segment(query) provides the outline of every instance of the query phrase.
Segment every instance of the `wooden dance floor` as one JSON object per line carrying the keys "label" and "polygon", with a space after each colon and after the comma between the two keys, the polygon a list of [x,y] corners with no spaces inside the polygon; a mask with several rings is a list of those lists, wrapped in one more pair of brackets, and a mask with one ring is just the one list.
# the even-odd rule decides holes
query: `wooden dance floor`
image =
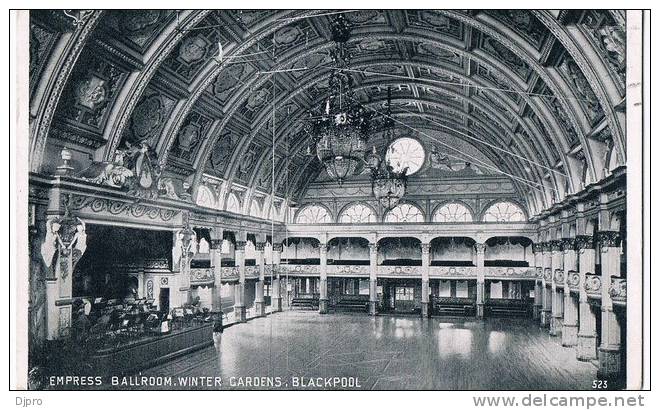
{"label": "wooden dance floor", "polygon": [[212,346],[142,372],[142,376],[198,377],[203,376],[221,377],[223,388],[242,388],[256,376],[280,377],[281,388],[294,389],[293,378],[316,381],[320,378],[343,377],[356,378],[361,389],[514,389],[518,390],[589,389],[596,376],[596,368],[593,364],[576,361],[574,349],[562,347],[558,338],[550,336],[531,320],[515,319],[465,319],[435,318],[423,321],[417,317],[393,316],[370,317],[363,314],[333,314],[321,315],[316,312],[288,311],[229,327]]}

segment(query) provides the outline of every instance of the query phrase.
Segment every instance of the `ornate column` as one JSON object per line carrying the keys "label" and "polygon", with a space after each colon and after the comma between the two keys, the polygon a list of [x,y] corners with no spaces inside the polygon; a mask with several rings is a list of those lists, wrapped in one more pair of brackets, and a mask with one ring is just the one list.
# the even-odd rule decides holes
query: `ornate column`
{"label": "ornate column", "polygon": [[222,302],[221,298],[222,276],[222,266],[221,268],[222,256],[221,252],[223,240],[222,238],[223,234],[222,230],[217,228],[213,228],[210,230],[211,238],[209,245],[210,249],[211,267],[214,275],[214,282],[212,290],[212,312],[214,316],[214,330],[219,331],[222,326]]}
{"label": "ornate column", "polygon": [[239,281],[235,288],[235,303],[234,307],[235,317],[239,322],[246,322],[245,291],[245,285],[246,281],[245,274],[245,251],[246,241],[242,240],[237,240],[235,246],[235,262],[239,272]]}
{"label": "ornate column", "polygon": [[477,317],[482,318],[484,317],[485,293],[485,269],[484,265],[485,255],[485,251],[486,245],[482,243],[475,244],[476,260],[477,288],[477,297],[476,301],[477,305],[477,309],[476,313]]}
{"label": "ornate column", "polygon": [[378,268],[377,257],[378,247],[377,243],[369,243],[370,265],[370,273],[369,308],[369,315],[375,316],[377,313],[378,296],[377,295],[377,280]]}
{"label": "ornate column", "polygon": [[602,378],[616,378],[621,371],[621,327],[616,314],[613,309],[612,299],[609,291],[612,277],[618,277],[620,273],[620,258],[621,254],[620,241],[620,234],[616,231],[602,231],[598,233],[598,241],[600,244],[602,273],[601,282],[602,283],[601,304],[602,316],[601,314],[602,327],[601,344],[599,350],[599,366],[598,375]]}
{"label": "ornate column", "polygon": [[564,296],[564,313],[562,331],[562,345],[568,347],[572,347],[577,345],[578,322],[578,304],[576,299],[572,295],[568,283],[568,275],[572,272],[577,270],[577,264],[575,246],[575,238],[563,238],[562,242],[563,258],[564,262],[563,271],[565,275]]}
{"label": "ornate column", "polygon": [[550,331],[550,335],[554,336],[558,336],[562,333],[563,315],[563,296],[560,289],[562,288],[564,282],[563,265],[563,255],[561,249],[561,240],[553,240],[551,245],[552,249],[552,254],[551,269],[553,274],[552,283],[552,297]]}
{"label": "ornate column", "polygon": [[48,271],[48,275],[45,280],[46,286],[46,339],[53,340],[71,336],[72,302],[72,279],[75,266],[86,250],[86,239],[85,224],[80,218],[70,215],[67,207],[63,216],[49,217],[46,223],[46,234],[41,247],[41,253]]}
{"label": "ornate column", "polygon": [[421,243],[422,257],[422,265],[421,274],[422,278],[421,287],[422,294],[421,295],[421,315],[423,319],[428,318],[429,314],[429,278],[430,256],[430,243]]}
{"label": "ornate column", "polygon": [[551,290],[552,273],[551,262],[551,246],[548,242],[541,244],[542,248],[542,267],[543,271],[542,290],[543,297],[542,298],[541,321],[541,326],[549,328],[551,320],[552,293]]}
{"label": "ornate column", "polygon": [[175,307],[191,302],[190,269],[191,260],[197,249],[197,237],[195,231],[189,227],[187,214],[184,214],[184,227],[174,233],[173,261],[173,265],[179,268],[179,273],[174,275],[174,291],[171,297],[171,304]]}
{"label": "ornate column", "polygon": [[542,278],[543,274],[542,261],[542,255],[541,248],[539,244],[532,244],[532,249],[534,256],[534,264],[536,272],[536,277],[534,291],[533,320],[540,320],[541,315],[542,303]]}
{"label": "ornate column", "polygon": [[578,235],[576,238],[576,246],[579,263],[579,320],[577,352],[577,359],[583,361],[589,361],[597,359],[596,332],[596,318],[589,304],[585,286],[585,277],[587,273],[592,274],[595,269],[595,254],[593,237],[589,235]]}
{"label": "ornate column", "polygon": [[256,259],[256,263],[258,270],[259,274],[259,278],[255,285],[255,314],[257,317],[261,317],[265,316],[264,288],[265,278],[265,242],[256,242],[255,245]]}
{"label": "ornate column", "polygon": [[273,243],[272,248],[272,259],[273,279],[271,295],[271,307],[273,312],[282,312],[282,300],[280,282],[280,270],[279,268],[283,246],[281,242],[277,243]]}
{"label": "ornate column", "polygon": [[320,293],[319,302],[319,313],[323,314],[327,313],[328,309],[327,281],[327,253],[328,247],[326,243],[320,243],[320,278],[319,289]]}

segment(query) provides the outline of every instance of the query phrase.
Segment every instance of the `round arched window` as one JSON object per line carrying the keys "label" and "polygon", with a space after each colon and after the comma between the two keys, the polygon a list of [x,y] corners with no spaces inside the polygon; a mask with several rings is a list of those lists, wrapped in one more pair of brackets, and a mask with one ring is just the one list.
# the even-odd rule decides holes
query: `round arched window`
{"label": "round arched window", "polygon": [[324,207],[316,205],[309,205],[300,210],[296,217],[296,223],[303,224],[309,224],[330,223],[333,221],[329,213]]}
{"label": "round arched window", "polygon": [[432,222],[441,223],[449,223],[472,222],[473,218],[471,213],[467,207],[459,203],[447,203],[438,208],[433,215]]}
{"label": "round arched window", "polygon": [[339,219],[340,223],[372,223],[376,222],[376,216],[370,207],[362,204],[353,204],[346,208],[342,213]]}
{"label": "round arched window", "polygon": [[424,222],[424,217],[420,209],[414,205],[408,204],[399,204],[388,212],[385,216],[385,222],[392,223],[407,223]]}
{"label": "round arched window", "polygon": [[511,202],[497,202],[492,205],[484,212],[483,221],[486,222],[520,222],[526,220],[525,214],[519,206]]}
{"label": "round arched window", "polygon": [[386,157],[387,162],[392,166],[395,172],[399,172],[404,169],[408,169],[406,175],[411,175],[418,171],[423,165],[425,158],[425,152],[421,144],[415,139],[407,137],[403,137],[397,139],[391,143],[387,150]]}

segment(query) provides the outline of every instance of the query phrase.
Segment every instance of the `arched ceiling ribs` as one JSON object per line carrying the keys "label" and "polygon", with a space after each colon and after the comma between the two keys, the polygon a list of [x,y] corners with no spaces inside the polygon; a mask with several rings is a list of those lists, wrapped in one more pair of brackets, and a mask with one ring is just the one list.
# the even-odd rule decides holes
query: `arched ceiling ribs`
{"label": "arched ceiling ribs", "polygon": [[[191,92],[189,97],[172,115],[172,125],[163,130],[163,134],[156,150],[158,154],[159,161],[162,165],[166,164],[169,151],[186,117],[202,93],[215,79],[219,72],[228,65],[227,58],[220,65],[211,58],[206,64],[198,76],[198,81],[191,88]],[[258,31],[250,34],[249,38],[233,49],[232,55],[237,55],[248,53],[248,49],[254,46],[260,41],[270,36],[278,30],[292,23],[292,19],[320,13],[320,11],[309,12],[301,10],[279,16],[270,24],[264,24],[262,28]],[[286,16],[289,19],[281,19]],[[226,57],[230,58],[231,54]]]}
{"label": "arched ceiling ribs", "polygon": [[[259,123],[261,120],[262,126],[270,117],[270,104],[266,104],[266,108],[258,115],[254,122]],[[297,89],[294,93],[281,98],[286,98],[290,99],[296,95],[301,93],[311,86],[310,80],[300,81],[305,85]],[[462,81],[469,81],[472,83],[480,83],[480,80],[468,78],[459,73],[451,72],[452,75],[461,78]],[[369,64],[358,65],[357,68],[370,67],[380,64],[387,64],[382,62],[372,62]],[[406,63],[410,65],[423,67],[426,65],[410,62],[401,61],[402,64]],[[445,69],[429,66],[425,66],[446,73],[450,73],[450,72]],[[483,81],[483,87],[494,88],[495,84],[488,84]],[[521,126],[525,124],[517,114],[515,114]],[[240,150],[234,154],[234,158],[240,158]],[[213,136],[207,144],[207,148],[212,145]],[[203,149],[199,151],[208,157],[208,153]],[[284,104],[285,103],[276,102],[276,107]],[[536,135],[536,133],[531,132],[528,128],[528,133],[532,135]],[[229,114],[225,118],[226,122],[230,120]],[[319,80],[324,78],[324,75],[318,75]],[[257,125],[254,129],[258,130],[261,125]],[[250,142],[245,139],[244,144],[246,145]],[[256,130],[253,130],[252,135],[256,134]],[[399,63],[399,61],[394,61],[391,63]],[[516,112],[512,109],[510,109],[512,113]],[[421,78],[420,81],[424,81]],[[551,166],[553,164],[547,164]]]}
{"label": "arched ceiling ribs", "polygon": [[108,141],[103,152],[102,159],[108,161],[112,160],[114,153],[121,141],[125,128],[129,121],[134,109],[154,75],[166,58],[183,38],[186,30],[195,26],[209,14],[210,10],[199,10],[189,11],[181,10],[177,18],[164,27],[161,32],[144,55],[144,68],[130,76],[122,91],[123,98],[118,98],[119,103],[114,106],[103,137]]}
{"label": "arched ceiling ribs", "polygon": [[574,87],[569,84],[558,74],[550,75],[551,71],[557,71],[551,67],[545,67],[540,64],[540,52],[533,50],[531,46],[522,39],[519,34],[499,22],[495,23],[493,19],[481,13],[474,17],[455,11],[442,10],[438,12],[460,21],[490,36],[514,53],[536,72],[539,77],[549,87],[553,94],[561,103],[565,112],[574,126],[583,149],[588,160],[588,165],[592,175],[596,175],[596,169],[591,159],[594,154],[586,139],[586,134],[591,130],[584,125],[589,121],[583,107],[576,102],[581,98],[573,92]]}
{"label": "arched ceiling ribs", "polygon": [[[267,78],[259,80],[254,76],[250,80],[246,80],[242,90],[237,93],[241,96],[236,100],[232,101],[231,106],[235,107],[240,105],[248,96],[246,91],[259,88],[269,80]],[[393,39],[406,39],[412,41],[419,40],[419,38],[414,36],[393,34],[389,31],[384,33],[371,33],[367,36],[363,37],[356,35],[351,41],[352,43],[360,41],[366,38]],[[451,48],[451,52],[458,52],[463,53],[464,51],[459,49],[453,48],[454,46],[438,40],[430,38],[425,40],[431,41],[435,45],[446,48]],[[535,105],[526,93],[529,91],[525,89],[516,90],[522,98],[526,100],[526,103],[533,107]],[[492,67],[487,58],[471,55],[472,59],[487,67]],[[317,52],[332,46],[327,44],[311,51],[299,53],[300,58],[313,52]],[[496,69],[501,73],[507,71],[506,67],[501,65]],[[234,109],[227,113],[227,117],[231,116],[235,110]],[[284,65],[277,65],[275,69],[284,68]],[[554,135],[561,135],[561,131],[556,130]],[[288,61],[286,66],[291,65],[292,61]],[[474,81],[471,79],[466,79],[466,81]],[[567,171],[571,173],[570,166]],[[508,75],[509,81],[513,81]],[[498,88],[494,85],[490,86],[494,88]],[[517,83],[521,82],[518,78]],[[548,125],[546,119],[546,126]]]}
{"label": "arched ceiling ribs", "polygon": [[[250,135],[256,135],[259,131],[260,127],[264,126],[270,118],[270,114],[265,109],[259,119],[254,121],[258,123]],[[519,145],[525,146],[528,152],[527,154],[530,158],[534,158],[536,162],[543,162],[543,158],[539,158],[529,149],[530,141],[523,140],[518,141]],[[289,100],[295,96],[295,94],[289,94],[280,101],[276,101],[276,105],[278,106],[287,104]],[[278,130],[278,135],[287,134],[289,131],[298,122],[287,120],[287,124],[291,124],[293,126],[288,127],[286,132]],[[356,87],[356,91],[369,88],[374,86],[374,83],[370,83]],[[235,162],[241,157],[240,150],[234,153]],[[308,87],[314,85],[315,81],[310,80],[304,82]],[[523,127],[527,127],[526,122],[519,118],[520,124]],[[536,132],[532,132],[532,128],[527,128],[528,133],[532,135],[536,135]],[[426,103],[438,105],[437,101],[426,101]],[[315,106],[317,106],[322,102],[320,99],[314,102]],[[316,80],[324,78],[323,75],[317,75]],[[295,92],[305,92],[302,87]],[[516,135],[511,131],[512,138],[516,139]],[[455,106],[450,108],[456,110]],[[553,166],[549,162],[548,166]],[[490,110],[488,111],[491,113],[494,111]],[[371,63],[372,67],[375,63]],[[498,135],[497,133],[493,133],[494,135]],[[388,77],[386,81],[390,80]],[[467,116],[469,114],[462,114]],[[232,174],[230,171],[230,178]],[[382,84],[387,84],[387,82]]]}
{"label": "arched ceiling ribs", "polygon": [[613,79],[608,73],[607,69],[599,58],[590,58],[586,55],[588,50],[594,55],[599,55],[590,45],[589,41],[585,39],[583,34],[574,27],[570,28],[562,25],[547,11],[534,11],[535,16],[544,24],[563,46],[575,61],[587,80],[590,88],[598,100],[603,110],[618,149],[624,162],[626,157],[625,132],[622,127],[622,119],[613,109],[621,102],[621,98]]}
{"label": "arched ceiling ribs", "polygon": [[30,171],[39,172],[43,163],[47,140],[55,113],[63,91],[76,62],[102,15],[104,11],[94,11],[84,19],[83,23],[73,28],[73,32],[64,34],[61,42],[64,43],[61,50],[48,58],[56,60],[54,68],[43,74],[39,80],[45,84],[38,87],[42,92],[32,98],[38,105],[34,111],[32,108],[32,101],[30,114],[33,119],[30,128]]}

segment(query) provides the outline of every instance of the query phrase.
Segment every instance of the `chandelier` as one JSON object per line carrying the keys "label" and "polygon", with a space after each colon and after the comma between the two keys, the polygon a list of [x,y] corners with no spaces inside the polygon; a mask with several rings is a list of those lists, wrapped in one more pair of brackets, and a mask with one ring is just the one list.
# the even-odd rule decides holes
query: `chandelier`
{"label": "chandelier", "polygon": [[329,176],[340,184],[351,176],[363,172],[365,161],[365,154],[367,150],[367,135],[369,131],[370,116],[355,97],[353,91],[353,80],[347,71],[350,59],[350,55],[346,49],[346,43],[350,36],[350,28],[343,15],[340,15],[332,21],[332,37],[335,43],[335,48],[331,54],[335,66],[329,78],[329,94],[326,100],[322,113],[315,118],[311,126],[311,132],[316,142],[315,146],[317,155]]}
{"label": "chandelier", "polygon": [[[375,146],[366,158],[366,162],[371,170],[372,184],[372,192],[379,203],[386,211],[395,207],[406,193],[407,181],[407,167],[396,172],[386,158],[382,159]],[[387,109],[384,121],[386,146],[390,145],[393,139],[394,122],[391,115],[391,90],[388,86]]]}

